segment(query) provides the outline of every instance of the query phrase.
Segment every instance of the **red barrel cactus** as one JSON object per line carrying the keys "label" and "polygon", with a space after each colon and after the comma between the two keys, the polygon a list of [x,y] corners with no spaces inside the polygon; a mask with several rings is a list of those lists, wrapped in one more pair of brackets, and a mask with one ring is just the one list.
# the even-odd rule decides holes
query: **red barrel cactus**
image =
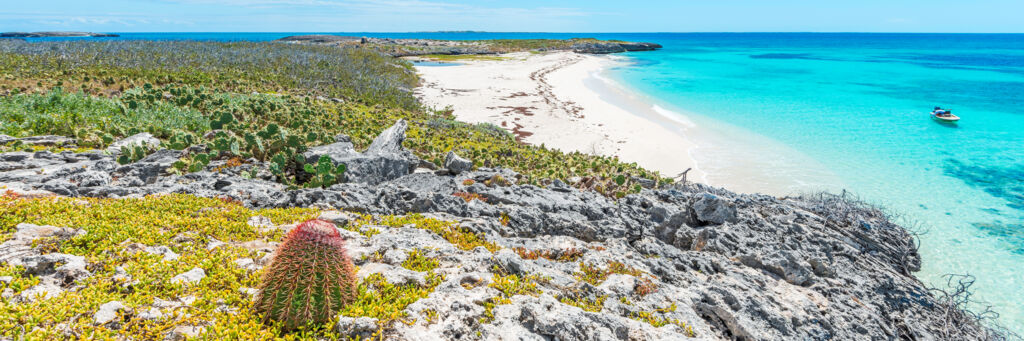
{"label": "red barrel cactus", "polygon": [[314,219],[304,222],[289,232],[279,247],[273,260],[264,273],[260,291],[255,304],[256,311],[262,314],[264,323],[280,322],[285,330],[292,330],[310,323],[314,324],[330,322],[343,307],[355,299],[357,282],[353,265],[345,249],[345,242],[332,222]]}

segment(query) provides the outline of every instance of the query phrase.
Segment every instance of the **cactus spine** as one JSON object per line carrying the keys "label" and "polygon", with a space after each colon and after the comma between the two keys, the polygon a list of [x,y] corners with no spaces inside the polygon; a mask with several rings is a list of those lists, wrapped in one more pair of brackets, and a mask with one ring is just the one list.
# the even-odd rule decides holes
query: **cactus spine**
{"label": "cactus spine", "polygon": [[310,220],[301,224],[289,232],[276,252],[275,258],[265,272],[261,286],[261,290],[255,305],[256,311],[263,314],[263,322],[281,322],[285,330],[292,330],[310,323],[324,323],[332,321],[337,313],[347,304],[353,301],[356,295],[356,279],[353,265],[344,248],[344,240],[338,232],[334,224],[323,220]]}

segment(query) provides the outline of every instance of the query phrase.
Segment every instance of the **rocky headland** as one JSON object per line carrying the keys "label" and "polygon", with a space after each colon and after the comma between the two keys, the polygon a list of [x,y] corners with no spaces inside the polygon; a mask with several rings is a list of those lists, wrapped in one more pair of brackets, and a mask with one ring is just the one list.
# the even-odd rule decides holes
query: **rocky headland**
{"label": "rocky headland", "polygon": [[358,37],[328,35],[303,35],[285,37],[277,40],[282,42],[322,44],[345,46],[358,46],[380,50],[393,56],[416,56],[436,54],[445,55],[489,54],[531,51],[541,52],[550,51],[570,51],[578,53],[601,54],[618,53],[630,51],[649,51],[661,48],[660,44],[643,42],[605,41],[596,39],[582,38],[563,40],[491,40],[469,41],[418,39],[401,39]]}
{"label": "rocky headland", "polygon": [[[443,275],[429,294],[403,308],[404,319],[382,326],[379,319],[342,317],[334,328],[352,337],[383,329],[383,338],[409,340],[681,340],[921,340],[998,338],[948,296],[937,295],[912,275],[921,265],[913,236],[876,209],[841,196],[827,194],[780,198],[762,195],[742,195],[703,185],[685,183],[652,188],[616,199],[574,186],[585,179],[555,180],[545,187],[517,184],[518,173],[504,168],[474,168],[471,161],[451,153],[440,165],[421,160],[403,147],[407,123],[400,121],[380,134],[365,151],[357,151],[344,135],[334,143],[309,149],[302,155],[311,161],[325,157],[348,166],[342,182],[326,188],[289,190],[275,181],[266,164],[251,160],[240,165],[214,160],[202,171],[177,176],[168,170],[185,154],[206,152],[204,145],[183,150],[162,149],[138,161],[122,165],[115,161],[119,148],[78,152],[12,152],[0,154],[0,181],[9,196],[129,198],[151,195],[180,194],[222,198],[252,207],[320,207],[319,217],[337,224],[363,279],[375,275],[393,284],[432,282],[438,277],[404,267],[415,251],[437,260],[435,272]],[[50,296],[30,294],[77,290],[76,283],[98,269],[80,256],[48,252],[35,239],[62,240],[89,233],[74,226],[40,226],[26,220],[0,249],[0,262],[22,266],[40,282],[9,300],[24,305]],[[174,307],[188,306],[193,301],[157,299],[150,305],[130,308],[118,300],[101,305],[89,318],[90,323],[114,327],[135,319],[158,319]],[[466,249],[426,225],[357,225],[368,217],[409,214],[447,221],[486,239],[485,245]],[[173,262],[201,237],[176,238],[172,245],[139,245],[133,249]],[[238,267],[259,272],[278,244],[259,240],[240,244],[263,256],[233,260]],[[210,321],[193,320],[168,332],[169,339],[199,335]],[[58,135],[18,139],[22,144],[74,146],[76,140]],[[199,267],[174,276],[176,283],[201,283],[208,273]],[[114,143],[119,146],[139,145],[160,146],[160,142],[145,133]],[[294,225],[275,225],[255,215],[248,220],[254,230],[289,230]],[[510,277],[519,285],[513,291],[505,287]],[[131,280],[130,272],[120,268],[117,276]],[[226,247],[212,242],[198,249]]]}

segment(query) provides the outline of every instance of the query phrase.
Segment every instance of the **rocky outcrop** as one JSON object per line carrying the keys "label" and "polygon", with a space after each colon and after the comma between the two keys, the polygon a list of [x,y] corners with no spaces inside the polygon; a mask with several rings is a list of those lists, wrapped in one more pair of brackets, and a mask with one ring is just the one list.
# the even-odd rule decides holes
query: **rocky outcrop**
{"label": "rocky outcrop", "polygon": [[579,53],[602,54],[617,53],[633,51],[651,51],[662,48],[660,44],[650,43],[614,42],[598,42],[594,43],[586,43],[574,44],[571,48],[572,51]]}
{"label": "rocky outcrop", "polygon": [[26,145],[55,146],[75,145],[76,139],[60,136],[51,135],[33,136],[21,138],[17,138],[6,135],[0,134],[0,145],[5,145],[11,143],[19,142]]}
{"label": "rocky outcrop", "polygon": [[[18,183],[25,189],[71,196],[130,197],[162,193],[187,193],[201,196],[233,198],[251,207],[329,207],[343,211],[327,211],[320,217],[344,225],[356,218],[345,211],[378,214],[417,214],[457,222],[463,229],[483,235],[502,249],[493,253],[482,247],[463,251],[435,233],[413,226],[376,228],[380,232],[369,236],[341,229],[362,277],[378,273],[391,283],[423,283],[425,274],[400,267],[408,251],[418,249],[439,260],[438,272],[446,276],[431,294],[405,308],[409,323],[394,323],[388,333],[392,339],[621,340],[679,340],[692,335],[707,340],[904,339],[941,339],[951,327],[970,335],[983,335],[988,331],[973,321],[948,325],[948,312],[957,309],[933,297],[926,286],[912,275],[922,264],[911,235],[875,209],[832,195],[792,198],[737,194],[708,186],[689,184],[646,190],[617,200],[557,183],[547,188],[507,183],[519,176],[509,169],[469,169],[454,161],[445,163],[451,170],[412,169],[421,163],[402,147],[405,125],[401,121],[378,136],[368,150],[360,153],[341,137],[335,144],[310,149],[307,159],[325,155],[337,162],[351,163],[349,181],[326,188],[287,191],[269,177],[245,178],[239,172],[265,168],[259,161],[209,172],[222,164],[213,163],[208,170],[179,176],[165,172],[179,152],[161,151],[136,163],[120,166],[104,153],[10,153],[0,155],[0,183]],[[538,294],[513,296],[488,311],[481,303],[500,294],[491,285],[495,267],[515,275],[538,277]],[[50,261],[30,252],[0,259],[34,263],[54,288],[69,285],[61,276],[80,278],[89,274],[45,266]],[[67,235],[73,230],[22,226],[12,240],[23,253],[26,239],[38,234]],[[353,336],[376,330],[376,320],[344,318],[335,327]],[[595,284],[579,280],[584,265],[605,268],[617,263],[621,270]],[[200,285],[205,273],[199,267],[174,277],[177,284]],[[250,258],[235,260],[238,267],[254,272],[267,263],[268,254],[257,260]],[[262,252],[272,252],[277,244],[257,241],[235,245]],[[253,228],[287,230],[290,226],[273,226],[263,217],[248,218]],[[664,321],[656,327],[641,317],[655,310]],[[167,255],[153,246],[140,246],[140,250]],[[525,257],[522,249],[549,257]],[[480,200],[467,200],[455,193],[469,193]],[[54,255],[69,264],[78,260]]]}
{"label": "rocky outcrop", "polygon": [[298,35],[296,36],[289,36],[278,39],[278,41],[289,42],[297,42],[320,43],[328,43],[351,42],[361,42],[364,38],[348,36],[326,35]]}
{"label": "rocky outcrop", "polygon": [[8,32],[0,33],[0,37],[27,38],[59,37],[119,37],[119,35],[115,34],[85,32],[63,31],[53,31],[51,32]]}
{"label": "rocky outcrop", "polygon": [[108,153],[117,154],[121,153],[122,148],[132,148],[136,146],[140,146],[149,149],[159,147],[160,143],[161,142],[150,133],[144,132],[122,139],[111,144],[106,150]]}
{"label": "rocky outcrop", "polygon": [[39,283],[22,291],[16,296],[11,293],[3,292],[4,299],[10,299],[14,302],[30,302],[49,299],[56,296],[66,290],[77,290],[78,286],[77,281],[90,277],[92,274],[87,268],[85,257],[60,253],[41,253],[42,243],[57,243],[75,236],[84,234],[84,231],[65,227],[45,226],[24,223],[16,225],[13,237],[0,245],[0,264],[23,267],[25,275],[38,277]]}

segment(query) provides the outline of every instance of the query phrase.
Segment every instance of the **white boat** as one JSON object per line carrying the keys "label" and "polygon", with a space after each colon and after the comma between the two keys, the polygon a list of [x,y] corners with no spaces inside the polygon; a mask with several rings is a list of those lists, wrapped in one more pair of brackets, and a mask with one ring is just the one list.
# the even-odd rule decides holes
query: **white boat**
{"label": "white boat", "polygon": [[933,111],[930,115],[934,120],[945,123],[955,123],[961,119],[957,116],[950,113],[945,113],[947,114],[940,115]]}

